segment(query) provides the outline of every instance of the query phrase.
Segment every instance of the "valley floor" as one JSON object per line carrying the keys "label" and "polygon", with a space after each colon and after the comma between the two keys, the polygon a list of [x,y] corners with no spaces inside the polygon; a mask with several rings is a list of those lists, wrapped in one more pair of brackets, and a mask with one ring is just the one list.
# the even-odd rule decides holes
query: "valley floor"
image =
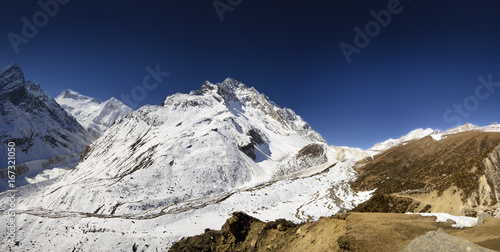
{"label": "valley floor", "polygon": [[[256,187],[239,190],[222,199],[212,201],[208,198],[173,206],[154,209],[156,214],[99,215],[90,211],[72,212],[33,206],[33,201],[51,191],[47,189],[54,183],[58,181],[60,177],[34,184],[20,187],[18,193],[17,238],[19,242],[18,246],[10,244],[0,244],[0,251],[127,251],[133,247],[140,251],[167,251],[174,243],[183,237],[201,234],[206,228],[217,229],[234,212],[243,210],[265,221],[270,221],[280,218],[285,218],[295,223],[316,220],[321,216],[330,216],[340,211],[345,211],[366,200],[371,196],[371,191],[354,193],[347,184],[354,178],[351,162],[337,163],[334,170],[332,164],[326,164],[303,171],[287,179],[266,183]],[[0,211],[0,222],[5,223],[9,217],[6,211]],[[7,199],[8,194],[4,192],[0,194],[0,203]],[[6,239],[6,234],[0,231],[0,239]]]}

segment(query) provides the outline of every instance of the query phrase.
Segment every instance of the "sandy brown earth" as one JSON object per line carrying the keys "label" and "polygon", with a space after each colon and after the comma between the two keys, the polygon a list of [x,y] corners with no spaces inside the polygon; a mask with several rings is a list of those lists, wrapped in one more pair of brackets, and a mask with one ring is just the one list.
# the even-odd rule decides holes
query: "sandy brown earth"
{"label": "sandy brown earth", "polygon": [[406,247],[414,239],[431,231],[441,230],[447,233],[458,237],[462,237],[478,245],[489,249],[500,250],[500,219],[492,218],[485,219],[484,224],[480,227],[460,229],[452,228],[450,223],[436,223],[435,217],[423,217],[419,215],[414,215],[387,213],[357,213],[353,212],[342,216],[338,215],[328,218],[323,218],[317,221],[298,225],[282,220],[266,223],[260,221],[242,213],[237,213],[226,222],[221,231],[210,230],[201,235],[183,239],[173,246],[169,251],[321,251],[399,251]]}
{"label": "sandy brown earth", "polygon": [[265,223],[251,217],[242,213],[235,213],[223,226],[221,231],[207,230],[204,234],[184,239],[173,245],[169,251],[181,251],[185,252],[192,251],[275,251],[304,251],[311,250],[321,252],[340,251],[337,241],[338,237],[345,233],[345,228],[346,221],[340,217],[336,216],[329,218],[322,218],[318,221],[297,225],[284,220],[278,220],[274,222]]}

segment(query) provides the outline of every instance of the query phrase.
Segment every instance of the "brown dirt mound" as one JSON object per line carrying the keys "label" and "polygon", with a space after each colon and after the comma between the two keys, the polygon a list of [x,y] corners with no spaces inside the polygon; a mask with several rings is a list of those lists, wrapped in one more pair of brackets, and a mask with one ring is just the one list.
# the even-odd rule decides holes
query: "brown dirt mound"
{"label": "brown dirt mound", "polygon": [[228,252],[247,251],[307,251],[309,248],[320,252],[341,251],[336,241],[339,236],[345,233],[345,220],[338,216],[327,218],[323,218],[315,222],[300,224],[298,225],[283,219],[265,223],[240,212],[230,217],[222,227],[222,231],[207,230],[204,234],[183,239],[172,246],[169,251],[173,252],[210,251]]}

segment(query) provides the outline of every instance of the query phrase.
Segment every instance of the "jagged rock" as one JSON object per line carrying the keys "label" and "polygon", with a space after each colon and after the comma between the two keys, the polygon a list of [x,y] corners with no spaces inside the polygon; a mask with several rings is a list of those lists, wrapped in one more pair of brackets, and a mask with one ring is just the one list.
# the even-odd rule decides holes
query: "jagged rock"
{"label": "jagged rock", "polygon": [[226,222],[221,228],[222,234],[226,239],[230,234],[237,240],[235,241],[240,241],[244,240],[249,230],[251,223],[258,221],[258,220],[242,212],[235,212],[232,217],[229,218]]}

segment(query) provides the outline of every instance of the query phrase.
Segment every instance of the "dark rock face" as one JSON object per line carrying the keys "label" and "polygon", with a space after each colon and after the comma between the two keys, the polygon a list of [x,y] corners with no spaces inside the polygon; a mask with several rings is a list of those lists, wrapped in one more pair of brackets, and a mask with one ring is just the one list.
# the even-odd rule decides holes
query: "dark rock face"
{"label": "dark rock face", "polygon": [[245,146],[241,146],[240,145],[239,150],[243,152],[248,156],[254,160],[256,159],[255,148],[256,145],[258,145],[266,143],[264,139],[264,137],[260,131],[256,129],[252,129],[246,134],[251,137],[251,142]]}
{"label": "dark rock face", "polygon": [[238,241],[243,241],[246,237],[250,228],[251,223],[259,220],[249,216],[242,212],[235,212],[232,217],[229,218],[226,222],[221,228],[222,235],[227,238],[231,235]]}
{"label": "dark rock face", "polygon": [[262,134],[259,130],[255,129],[251,129],[247,134],[248,135],[251,137],[253,143],[256,144],[264,144],[265,142],[263,138]]}
{"label": "dark rock face", "polygon": [[297,155],[297,159],[304,158],[304,157],[313,158],[319,157],[323,155],[324,155],[325,151],[324,147],[322,145],[318,144],[310,144],[299,150],[299,151]]}
{"label": "dark rock face", "polygon": [[239,149],[241,151],[254,160],[256,159],[255,148],[254,144],[253,143],[249,143],[249,144],[244,146],[240,146]]}

